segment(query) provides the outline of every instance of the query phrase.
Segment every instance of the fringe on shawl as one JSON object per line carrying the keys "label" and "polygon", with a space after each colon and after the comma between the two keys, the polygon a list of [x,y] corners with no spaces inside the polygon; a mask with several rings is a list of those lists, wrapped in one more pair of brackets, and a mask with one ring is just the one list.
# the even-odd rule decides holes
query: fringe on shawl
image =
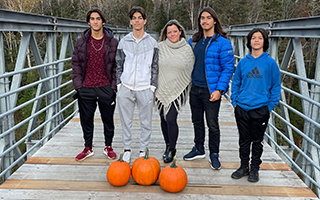
{"label": "fringe on shawl", "polygon": [[186,103],[188,99],[191,88],[192,83],[190,83],[183,91],[178,97],[178,98],[169,103],[168,106],[164,106],[157,98],[155,98],[155,102],[154,106],[158,111],[160,115],[161,111],[162,110],[163,110],[163,114],[165,119],[166,119],[166,115],[167,115],[169,111],[171,106],[174,105],[178,113],[181,109]]}

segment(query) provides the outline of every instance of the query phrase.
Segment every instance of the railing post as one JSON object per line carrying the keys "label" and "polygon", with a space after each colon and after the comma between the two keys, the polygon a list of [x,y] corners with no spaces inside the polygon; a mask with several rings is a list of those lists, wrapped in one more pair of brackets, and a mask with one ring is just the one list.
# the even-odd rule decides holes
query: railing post
{"label": "railing post", "polygon": [[[287,69],[290,65],[290,63],[293,53],[293,44],[291,39],[290,39],[287,46],[281,63],[279,66],[281,70],[287,71]],[[283,124],[286,136],[293,142],[294,142],[294,136],[293,138],[292,128],[284,123]],[[282,115],[285,119],[286,121],[290,122],[290,120],[288,108],[280,104],[280,107]],[[291,158],[293,158],[293,150],[292,146],[288,143],[288,145],[287,149],[284,149],[290,157]],[[280,100],[285,104],[287,104],[285,93],[282,89],[281,91],[281,95]],[[285,75],[281,74],[281,85],[283,86],[282,81],[283,83],[284,76]],[[287,162],[286,162],[291,168],[293,165],[291,163]],[[284,156],[281,157],[285,160],[286,160]]]}
{"label": "railing post", "polygon": [[[1,31],[0,34],[0,75],[4,74],[6,70],[5,69],[4,49],[3,40],[3,34]],[[2,78],[4,79],[0,79],[0,93],[3,94],[7,91],[9,91],[9,80],[6,78]],[[4,98],[1,98],[0,101],[0,113],[3,113],[7,111],[9,107],[9,104],[8,97]],[[2,119],[0,119],[0,129],[1,133],[8,129],[9,127],[9,121],[7,116]],[[0,141],[0,153],[2,153],[5,149],[6,145],[7,146],[5,138],[1,138]],[[7,164],[5,164],[4,158],[0,158],[0,170],[5,168]]]}
{"label": "railing post", "polygon": [[[49,32],[51,33],[46,33],[46,37],[47,41],[46,45],[47,49],[46,54],[46,63],[50,63],[56,60],[56,49],[57,51],[56,44],[56,33]],[[50,121],[45,127],[44,129],[43,136],[45,136],[50,133],[50,131],[53,129],[51,128],[56,126],[56,119],[52,119],[50,118],[56,113],[56,109],[57,107],[56,105],[54,106],[50,106],[47,111],[46,118],[46,120],[51,119]],[[57,94],[58,93],[54,92],[47,95],[46,100],[47,107],[48,106],[57,99]],[[49,77],[55,75],[57,72],[57,66],[55,65],[51,65],[47,67],[47,76]],[[51,90],[57,86],[57,79],[52,79],[49,81],[50,89]],[[51,138],[47,138],[44,142],[45,143]]]}
{"label": "railing post", "polygon": [[[306,72],[304,62],[303,52],[302,50],[301,39],[299,38],[293,38],[293,44],[295,55],[297,74],[300,76],[306,78]],[[299,80],[299,84],[300,92],[303,96],[307,97],[311,97],[309,95],[309,90],[307,82],[301,81],[303,80]],[[312,173],[310,169],[311,167],[307,162],[305,158],[303,158],[302,163],[302,169],[310,176],[312,176]],[[303,140],[302,145],[302,150],[308,155],[310,155],[311,147],[310,149],[309,142],[305,140]],[[303,113],[307,116],[309,112],[309,102],[302,100],[302,105]],[[310,136],[306,128],[308,124],[306,121],[304,125],[304,133],[308,136]],[[306,184],[310,187],[311,182],[305,178],[304,180]]]}
{"label": "railing post", "polygon": [[[320,41],[318,44],[317,56],[315,74],[315,81],[316,81],[320,82]],[[320,102],[320,86],[312,85],[310,93],[311,93],[311,97],[314,101],[319,102]],[[320,134],[320,129],[311,124],[310,127],[310,135],[312,135],[312,139],[318,143],[320,142],[319,140]],[[320,123],[320,118],[319,111],[320,111],[319,107],[318,107],[314,105],[309,106],[312,113],[311,114],[311,118],[317,122]],[[318,165],[320,165],[319,154],[319,150],[313,146],[311,148],[311,153],[312,157]],[[317,182],[320,182],[320,172],[313,166],[314,177]],[[319,196],[320,193],[320,189],[316,187],[316,191]]]}

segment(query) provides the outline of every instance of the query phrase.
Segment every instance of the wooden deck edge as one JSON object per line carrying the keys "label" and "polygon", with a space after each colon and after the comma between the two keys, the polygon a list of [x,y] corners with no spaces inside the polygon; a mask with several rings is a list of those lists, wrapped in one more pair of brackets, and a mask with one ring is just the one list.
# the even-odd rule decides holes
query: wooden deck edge
{"label": "wooden deck edge", "polygon": [[[7,179],[1,186],[0,184],[0,189],[15,189],[50,190],[57,190],[80,191],[101,191],[120,192],[127,191],[125,192],[154,193],[165,193],[158,184],[156,184],[149,186],[143,186],[139,185],[134,182],[130,182],[126,185],[122,187],[116,187],[112,186],[107,182],[79,181],[65,181],[43,180],[19,180]],[[179,193],[184,194],[200,194],[223,195],[230,195],[253,196],[267,196],[290,197],[317,197],[309,188],[305,187],[285,187],[263,186],[259,186],[249,185],[245,186],[223,185],[207,185],[191,184],[187,184],[186,188]]]}
{"label": "wooden deck edge", "polygon": [[[234,122],[221,122],[220,120],[219,125],[224,126],[236,126],[236,123]],[[192,122],[190,121],[183,121],[177,120],[178,124],[192,124]],[[80,122],[80,118],[73,118],[69,121],[72,122]],[[98,122],[102,123],[102,120],[100,118],[96,118],[95,117],[94,122]],[[140,123],[140,121],[135,119],[132,123],[136,124]],[[115,118],[114,123],[119,123],[121,122],[120,119],[116,119]],[[160,123],[160,120],[152,120],[152,123]]]}
{"label": "wooden deck edge", "polygon": [[[113,160],[107,159],[89,158],[83,161],[77,161],[73,158],[50,157],[31,157],[24,163],[27,164],[37,164],[60,165],[83,165],[90,166],[88,165],[95,166],[109,166],[109,165],[116,160]],[[179,160],[181,161],[177,161],[177,165],[182,167],[185,168],[210,168],[210,165],[208,161],[183,161]],[[283,163],[263,163],[259,166],[261,170],[275,170],[288,171],[292,170],[287,164]],[[222,168],[223,169],[237,169],[240,165],[240,163],[236,162],[221,162]],[[171,164],[166,164],[161,160],[160,162],[159,160],[161,167],[163,167]]]}

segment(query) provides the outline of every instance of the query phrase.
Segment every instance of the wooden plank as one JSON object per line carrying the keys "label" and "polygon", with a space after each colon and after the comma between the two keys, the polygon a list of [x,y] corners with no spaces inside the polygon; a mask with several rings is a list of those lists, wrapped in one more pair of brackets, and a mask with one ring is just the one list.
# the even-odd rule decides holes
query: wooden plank
{"label": "wooden plank", "polygon": [[[71,145],[63,146],[48,144],[42,147],[42,151],[39,151],[34,154],[34,156],[39,157],[58,157],[73,158],[79,153],[83,150],[83,143],[78,143],[78,146]],[[231,148],[229,149],[220,149],[220,162],[240,162],[238,150]],[[162,145],[151,143],[153,144],[149,144],[150,150],[150,155],[158,159],[158,160],[162,160],[162,155],[164,151],[164,144],[160,144]],[[279,156],[273,152],[265,151],[262,155],[263,164],[264,163],[272,162],[277,163],[284,163]],[[92,157],[88,159],[94,158],[107,159],[105,155],[102,152],[104,146],[97,146],[94,142],[95,148],[94,147],[95,155]],[[178,160],[182,160],[183,156],[191,150],[192,144],[186,149],[182,149],[177,146],[177,156]],[[139,156],[139,144],[134,143],[131,145],[132,153],[132,161]],[[114,151],[119,155],[120,152],[123,152],[123,145],[116,147],[114,145]],[[206,149],[206,158],[193,161],[189,162],[208,161],[208,153],[208,149]],[[64,151],[59,151],[59,155],[52,149],[58,149],[63,147]]]}
{"label": "wooden plank", "polygon": [[[210,185],[214,184],[225,185],[244,185],[267,186],[292,187],[307,187],[298,176],[292,171],[261,170],[260,171],[260,181],[254,184],[247,181],[248,176],[237,180],[231,178],[231,174],[236,170],[234,169],[212,170],[208,164],[208,168],[184,168],[188,177],[188,183],[193,184],[205,184]],[[106,173],[109,166],[78,165],[57,165],[35,164],[26,164],[19,168],[9,179],[23,180],[21,179],[30,180],[40,180],[81,181],[92,181],[97,182],[102,181],[106,181]],[[269,181],[271,180],[278,180],[275,182]]]}
{"label": "wooden plank", "polygon": [[262,198],[255,196],[249,196],[227,195],[196,194],[174,193],[147,193],[137,192],[133,193],[119,192],[91,191],[83,191],[45,190],[38,190],[24,189],[18,190],[2,189],[0,195],[0,199],[6,199],[4,200],[13,199],[11,200],[24,199],[40,200],[49,199],[56,199],[63,200],[61,199],[72,200],[107,200],[105,199],[112,200],[114,199],[119,200],[148,199],[157,200],[161,200],[168,199],[166,200],[190,199],[194,200],[198,199],[205,200],[258,200],[256,199],[265,200],[319,200],[318,198],[304,197],[270,197],[266,196]]}
{"label": "wooden plank", "polygon": [[[0,189],[27,189],[50,190],[59,190],[82,191],[101,191],[124,192],[122,191],[131,192],[142,192],[149,193],[147,192],[158,193],[165,193],[158,184],[156,184],[149,186],[144,186],[138,185],[132,182],[122,187],[112,187],[109,183],[105,182],[73,181],[62,181],[40,180],[13,180],[9,179],[1,185],[0,184]],[[283,187],[261,186],[252,186],[254,185],[246,186],[220,185],[209,185],[191,184],[187,184],[186,188],[180,193],[191,194],[204,194],[227,195],[235,195],[262,196],[295,197],[311,197],[313,198],[317,196],[308,188],[306,187]]]}
{"label": "wooden plank", "polygon": [[[101,159],[93,158],[87,159],[83,161],[77,161],[73,158],[51,157],[31,157],[24,163],[29,164],[39,164],[62,165],[86,165],[105,166],[109,166],[115,160],[105,159]],[[208,161],[177,161],[177,165],[182,167],[185,168],[210,168]],[[287,164],[283,163],[262,163],[260,167],[261,170],[273,170],[290,171],[292,170]],[[240,163],[236,162],[221,162],[222,166],[222,169],[237,169],[240,165]],[[161,167],[162,167],[169,165],[165,163],[161,160],[159,160]]]}
{"label": "wooden plank", "polygon": [[[223,122],[219,121],[219,125],[224,126],[236,126],[236,123],[234,122]],[[187,121],[177,120],[178,124],[192,124],[192,122],[191,121]],[[73,118],[69,121],[72,122],[80,122],[80,118]],[[102,122],[101,118],[95,118],[94,121],[94,123],[102,123]],[[135,124],[140,124],[140,121],[136,119],[134,119],[132,123]],[[160,124],[160,120],[152,120],[153,125],[154,123],[156,124]],[[120,119],[116,119],[115,118],[114,123],[121,123]]]}

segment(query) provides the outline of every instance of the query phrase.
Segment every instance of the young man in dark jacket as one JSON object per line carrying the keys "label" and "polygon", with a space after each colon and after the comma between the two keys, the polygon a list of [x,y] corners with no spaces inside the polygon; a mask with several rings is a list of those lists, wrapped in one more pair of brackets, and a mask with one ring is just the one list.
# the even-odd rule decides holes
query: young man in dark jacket
{"label": "young man in dark jacket", "polygon": [[195,136],[194,141],[195,145],[189,153],[184,156],[184,160],[193,160],[199,158],[205,158],[204,142],[205,138],[204,114],[205,112],[207,125],[209,129],[209,152],[210,150],[209,160],[212,169],[221,169],[219,158],[220,132],[218,120],[219,108],[220,110],[221,97],[228,89],[229,82],[234,70],[234,56],[231,43],[226,37],[226,33],[223,29],[216,13],[212,8],[207,7],[200,12],[198,20],[198,32],[195,33],[189,42],[193,47],[195,55],[195,62],[192,74],[192,85],[190,93],[190,103]]}
{"label": "young man in dark jacket", "polygon": [[114,127],[113,116],[115,108],[116,86],[116,67],[115,58],[118,41],[114,38],[111,30],[102,26],[106,23],[106,21],[101,10],[94,8],[87,13],[87,22],[90,26],[90,28],[84,31],[83,36],[77,40],[75,46],[72,58],[72,69],[73,67],[72,78],[74,87],[77,92],[76,97],[78,101],[81,125],[85,142],[85,147],[83,151],[74,158],[78,161],[81,161],[89,157],[94,155],[92,142],[93,138],[93,124],[94,114],[98,103],[104,128],[105,146],[103,153],[110,159],[115,159],[116,155],[111,146],[114,134]]}

